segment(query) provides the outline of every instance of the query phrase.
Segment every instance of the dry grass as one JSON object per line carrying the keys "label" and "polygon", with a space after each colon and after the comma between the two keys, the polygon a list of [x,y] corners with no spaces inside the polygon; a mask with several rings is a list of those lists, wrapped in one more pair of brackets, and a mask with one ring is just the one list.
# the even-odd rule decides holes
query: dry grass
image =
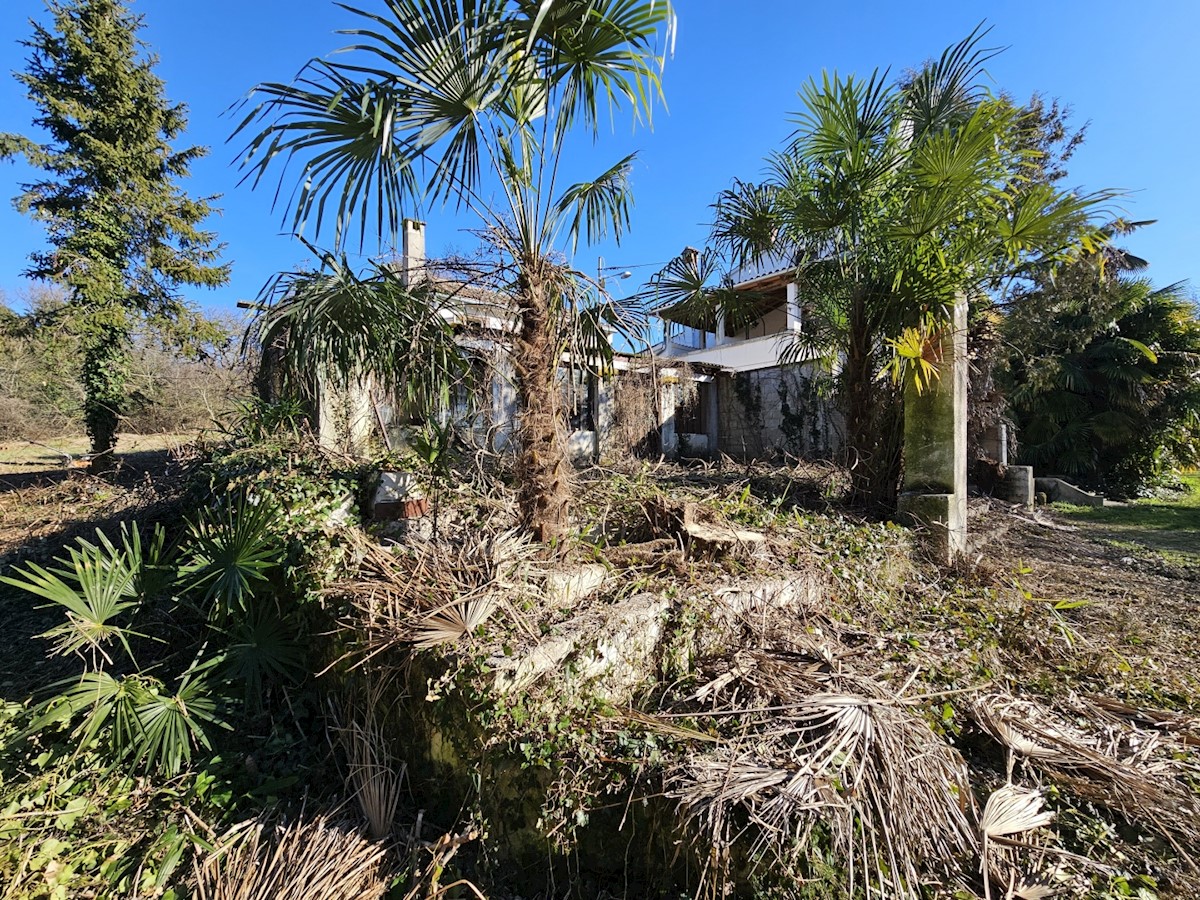
{"label": "dry grass", "polygon": [[322,816],[299,820],[289,825],[273,825],[262,820],[248,821],[232,829],[207,858],[194,863],[194,877],[197,900],[380,900],[387,893],[391,868],[387,847],[364,837],[356,824],[334,817]]}
{"label": "dry grass", "polygon": [[392,834],[400,808],[406,768],[405,764],[395,758],[382,716],[386,683],[374,682],[363,693],[353,694],[348,691],[343,707],[344,724],[336,726],[334,731],[345,751],[349,768],[347,780],[349,791],[357,803],[368,825],[368,833],[373,840],[382,841]]}

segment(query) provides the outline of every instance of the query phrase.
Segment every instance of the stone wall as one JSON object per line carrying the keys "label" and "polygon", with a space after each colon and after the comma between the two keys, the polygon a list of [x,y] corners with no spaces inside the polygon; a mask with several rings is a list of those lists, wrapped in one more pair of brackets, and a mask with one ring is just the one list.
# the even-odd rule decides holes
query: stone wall
{"label": "stone wall", "polygon": [[783,453],[810,459],[827,459],[837,455],[842,445],[841,417],[828,397],[824,396],[819,388],[823,376],[811,365],[775,367],[731,375],[722,375],[717,378],[718,439],[720,451],[736,458],[757,458]]}

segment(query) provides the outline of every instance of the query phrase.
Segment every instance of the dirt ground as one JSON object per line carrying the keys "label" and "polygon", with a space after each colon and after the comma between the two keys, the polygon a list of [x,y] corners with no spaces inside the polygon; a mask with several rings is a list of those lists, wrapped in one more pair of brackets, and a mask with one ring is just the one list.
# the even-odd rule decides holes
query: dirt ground
{"label": "dirt ground", "polygon": [[[1111,525],[1049,509],[1014,513],[993,505],[975,520],[978,527],[992,531],[974,562],[993,583],[1011,583],[1026,591],[1032,603],[1044,603],[1059,611],[1064,642],[1071,644],[1070,690],[1091,689],[1111,695],[1123,694],[1179,709],[1200,710],[1200,565],[1187,564],[1178,553],[1153,552],[1148,546],[1188,546],[1200,551],[1200,533],[1158,532],[1141,542],[1139,532],[1123,531],[1127,541],[1114,541]],[[1129,538],[1139,546],[1131,550]]]}

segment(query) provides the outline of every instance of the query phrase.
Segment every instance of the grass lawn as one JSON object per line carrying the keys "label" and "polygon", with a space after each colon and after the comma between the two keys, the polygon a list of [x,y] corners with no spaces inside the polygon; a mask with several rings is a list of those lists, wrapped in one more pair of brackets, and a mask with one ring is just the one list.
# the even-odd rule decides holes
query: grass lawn
{"label": "grass lawn", "polygon": [[[17,440],[0,443],[0,476],[66,468],[70,459],[79,459],[87,453],[90,445],[87,436],[65,436],[38,442]],[[119,457],[176,449],[182,444],[196,439],[196,433],[143,435],[123,433],[118,436],[116,451]]]}
{"label": "grass lawn", "polygon": [[1055,508],[1075,523],[1088,528],[1093,537],[1119,547],[1126,547],[1138,555],[1151,553],[1174,565],[1200,566],[1200,473],[1182,477],[1186,492],[1161,498],[1142,499],[1127,504],[1101,507],[1084,507],[1055,503]]}

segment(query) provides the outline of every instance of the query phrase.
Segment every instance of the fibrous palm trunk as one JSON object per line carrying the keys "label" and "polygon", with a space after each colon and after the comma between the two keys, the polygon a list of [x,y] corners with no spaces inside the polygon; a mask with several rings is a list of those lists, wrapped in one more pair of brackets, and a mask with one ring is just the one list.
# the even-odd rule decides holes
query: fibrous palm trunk
{"label": "fibrous palm trunk", "polygon": [[519,433],[519,504],[525,525],[539,542],[554,542],[567,531],[569,492],[564,433],[557,373],[560,361],[558,344],[550,316],[548,291],[535,263],[530,265],[520,292],[519,330],[514,361],[522,410]]}
{"label": "fibrous palm trunk", "polygon": [[848,459],[851,470],[851,491],[854,502],[872,505],[890,505],[896,498],[902,454],[901,410],[899,398],[892,386],[878,381],[876,356],[879,329],[872,312],[872,300],[866,287],[858,285],[852,294],[848,319],[849,339],[842,377],[846,400],[846,428]]}

